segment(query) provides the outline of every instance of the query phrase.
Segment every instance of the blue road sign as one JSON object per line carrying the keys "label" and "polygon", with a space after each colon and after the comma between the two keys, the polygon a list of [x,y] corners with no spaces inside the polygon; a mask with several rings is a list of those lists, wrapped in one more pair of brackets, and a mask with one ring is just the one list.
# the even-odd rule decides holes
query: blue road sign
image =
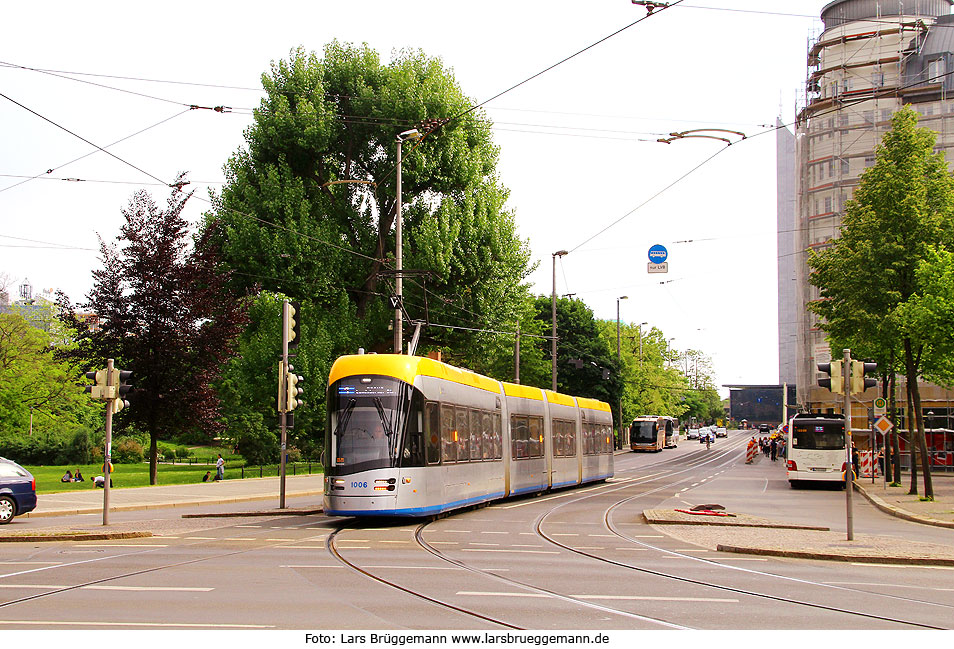
{"label": "blue road sign", "polygon": [[659,264],[666,262],[668,255],[667,249],[663,245],[657,244],[650,247],[648,255],[650,263]]}

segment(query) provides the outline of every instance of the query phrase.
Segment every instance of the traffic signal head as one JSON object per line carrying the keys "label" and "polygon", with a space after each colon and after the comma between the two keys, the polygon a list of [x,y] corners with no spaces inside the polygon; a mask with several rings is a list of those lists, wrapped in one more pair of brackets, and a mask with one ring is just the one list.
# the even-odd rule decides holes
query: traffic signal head
{"label": "traffic signal head", "polygon": [[94,385],[85,387],[83,392],[90,394],[91,398],[99,400],[105,400],[111,398],[110,390],[107,390],[107,369],[86,372],[85,377],[94,381]]}
{"label": "traffic signal head", "polygon": [[844,387],[842,369],[843,361],[832,361],[829,363],[817,363],[818,370],[829,375],[830,378],[823,378],[818,380],[818,385],[831,391],[836,394],[844,394]]}
{"label": "traffic signal head", "polygon": [[851,376],[850,378],[851,394],[858,394],[862,393],[868,389],[877,385],[877,380],[874,378],[866,378],[864,374],[877,371],[877,364],[872,362],[852,361],[851,366]]}
{"label": "traffic signal head", "polygon": [[300,302],[289,302],[286,306],[285,317],[283,318],[284,330],[284,338],[287,340],[289,348],[297,348],[300,338]]}
{"label": "traffic signal head", "polygon": [[286,411],[292,411],[301,405],[305,403],[297,398],[303,393],[303,389],[298,387],[298,384],[304,380],[301,376],[292,373],[293,367],[289,365],[289,371],[287,375],[286,390]]}

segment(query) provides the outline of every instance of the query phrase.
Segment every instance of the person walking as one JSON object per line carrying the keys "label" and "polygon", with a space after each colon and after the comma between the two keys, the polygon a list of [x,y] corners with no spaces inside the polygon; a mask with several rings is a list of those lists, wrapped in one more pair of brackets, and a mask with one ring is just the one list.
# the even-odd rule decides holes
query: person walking
{"label": "person walking", "polygon": [[777,459],[778,444],[777,440],[774,436],[770,441],[769,446],[770,444],[770,455],[771,461],[775,462]]}
{"label": "person walking", "polygon": [[221,454],[219,454],[216,463],[216,480],[224,480],[224,466],[225,462]]}

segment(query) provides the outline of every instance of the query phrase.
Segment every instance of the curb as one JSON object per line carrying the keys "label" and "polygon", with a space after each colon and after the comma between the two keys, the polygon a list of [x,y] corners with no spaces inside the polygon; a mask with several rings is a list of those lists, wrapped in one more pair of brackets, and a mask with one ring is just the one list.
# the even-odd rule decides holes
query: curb
{"label": "curb", "polygon": [[737,514],[735,518],[708,517],[687,515],[680,516],[672,510],[655,510],[651,509],[641,512],[646,523],[654,525],[720,526],[725,527],[774,529],[824,531],[830,531],[830,527],[778,522]]}
{"label": "curb", "polygon": [[890,505],[877,496],[868,493],[857,481],[853,482],[854,488],[859,492],[874,506],[881,511],[890,515],[912,522],[946,528],[954,529],[954,522],[945,521],[917,515],[895,506]]}
{"label": "curb", "polygon": [[50,534],[46,535],[22,535],[0,536],[0,543],[13,542],[37,542],[62,541],[105,540],[143,538],[154,536],[151,532],[124,532],[102,533],[79,533]]}
{"label": "curb", "polygon": [[285,509],[243,512],[198,513],[196,514],[182,514],[181,518],[189,519],[196,518],[218,518],[241,517],[291,516],[300,516],[320,514],[323,513],[323,508],[315,509]]}
{"label": "curb", "polygon": [[[110,506],[109,511],[113,512],[124,511],[135,511],[153,509],[184,507],[189,507],[257,501],[278,498],[275,494],[265,495],[248,496],[210,500],[204,500],[197,502],[184,501],[180,502],[171,502]],[[100,506],[93,508],[80,508],[67,510],[39,511],[35,510],[22,515],[21,518],[37,518],[74,515],[101,513],[104,509]],[[286,497],[306,497],[324,494],[323,489],[303,492],[297,492],[290,494],[286,494]]]}
{"label": "curb", "polygon": [[850,562],[880,564],[898,564],[911,565],[954,566],[954,559],[942,558],[859,555],[852,555],[790,550],[777,550],[762,548],[735,546],[719,544],[716,547],[717,551],[745,554],[794,558]]}

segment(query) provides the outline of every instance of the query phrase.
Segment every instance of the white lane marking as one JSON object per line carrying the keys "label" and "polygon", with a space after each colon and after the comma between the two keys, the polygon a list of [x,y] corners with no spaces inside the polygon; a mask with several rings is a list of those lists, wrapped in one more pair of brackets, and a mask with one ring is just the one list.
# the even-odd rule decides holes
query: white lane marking
{"label": "white lane marking", "polygon": [[225,537],[219,540],[228,541],[261,541],[261,539],[253,537]]}
{"label": "white lane marking", "polygon": [[80,548],[109,547],[128,548],[137,548],[141,547],[152,548],[161,548],[168,547],[168,544],[113,544],[91,543],[86,543],[83,545],[73,547]]}
{"label": "white lane marking", "polygon": [[473,532],[469,530],[440,530],[440,532],[445,533],[460,533],[469,534]]}
{"label": "white lane marking", "polygon": [[896,588],[904,588],[935,591],[954,591],[954,588],[939,588],[924,586],[897,584],[886,584],[882,582],[848,582],[831,581],[822,583],[833,585],[866,586],[883,587],[888,586]]}
{"label": "white lane marking", "polygon": [[217,540],[218,537],[208,537],[192,536],[188,536],[190,537],[185,537],[186,540]]}
{"label": "white lane marking", "polygon": [[850,565],[866,567],[883,568],[895,568],[908,569],[915,568],[937,570],[954,570],[954,567],[950,566],[939,566],[915,564],[886,564],[862,562],[852,562]]}
{"label": "white lane marking", "polygon": [[381,540],[380,543],[399,544],[409,544],[410,542],[411,541],[401,540]]}
{"label": "white lane marking", "polygon": [[546,554],[551,555],[560,554],[556,551],[546,551],[524,550],[502,549],[492,549],[470,548],[463,548],[462,551],[467,552],[491,552],[514,553]]}
{"label": "white lane marking", "polygon": [[46,620],[0,620],[0,625],[49,626],[95,626],[118,627],[147,627],[213,629],[262,629],[275,628],[275,625],[222,624],[196,623],[148,622],[112,622],[80,621]]}
{"label": "white lane marking", "polygon": [[614,548],[614,550],[621,551],[650,551],[646,548],[637,548],[627,547],[624,547],[620,548]]}
{"label": "white lane marking", "polygon": [[263,527],[260,525],[237,525],[233,527],[240,528],[253,528],[258,529]]}
{"label": "white lane marking", "polygon": [[509,532],[503,531],[482,531],[481,534],[492,534],[505,535],[509,534]]}
{"label": "white lane marking", "polygon": [[278,566],[281,568],[298,569],[320,569],[341,568],[346,567],[342,565],[326,565],[304,564],[282,564]]}
{"label": "white lane marking", "polygon": [[591,537],[610,538],[617,538],[616,535],[610,534],[590,534],[587,536]]}
{"label": "white lane marking", "polygon": [[665,538],[665,536],[663,535],[631,535],[631,538]]}
{"label": "white lane marking", "polygon": [[459,542],[439,541],[428,541],[429,544],[434,545],[459,545]]}
{"label": "white lane marking", "polygon": [[501,545],[498,543],[491,543],[475,542],[471,542],[470,545],[481,546],[498,547]]}
{"label": "white lane marking", "polygon": [[[326,546],[322,545],[318,546],[286,545],[278,545],[274,548],[289,549],[326,549]],[[370,546],[350,546],[341,549],[370,549]]]}
{"label": "white lane marking", "polygon": [[[208,592],[215,589],[211,587],[168,587],[134,586],[96,585],[88,585],[84,586],[80,586],[76,589],[89,590],[135,591],[148,592]],[[70,585],[32,584],[0,584],[0,588],[15,589],[31,589],[58,590],[72,587]]]}
{"label": "white lane marking", "polygon": [[764,562],[769,560],[765,558],[756,558],[734,557],[719,557],[720,561],[726,560],[737,561],[760,561]]}
{"label": "white lane marking", "polygon": [[523,547],[536,548],[540,548],[544,547],[544,546],[537,544],[513,544],[512,547]]}
{"label": "white lane marking", "polygon": [[45,561],[0,561],[0,565],[55,565],[63,562]]}
{"label": "white lane marking", "polygon": [[[723,598],[672,597],[657,596],[599,595],[586,595],[574,594],[566,596],[573,599],[590,600],[601,600],[618,601],[622,600],[637,601],[666,601],[689,602],[730,603],[739,603],[739,599]],[[554,595],[540,593],[518,592],[467,591],[459,591],[455,594],[463,596],[533,598],[548,598]]]}

